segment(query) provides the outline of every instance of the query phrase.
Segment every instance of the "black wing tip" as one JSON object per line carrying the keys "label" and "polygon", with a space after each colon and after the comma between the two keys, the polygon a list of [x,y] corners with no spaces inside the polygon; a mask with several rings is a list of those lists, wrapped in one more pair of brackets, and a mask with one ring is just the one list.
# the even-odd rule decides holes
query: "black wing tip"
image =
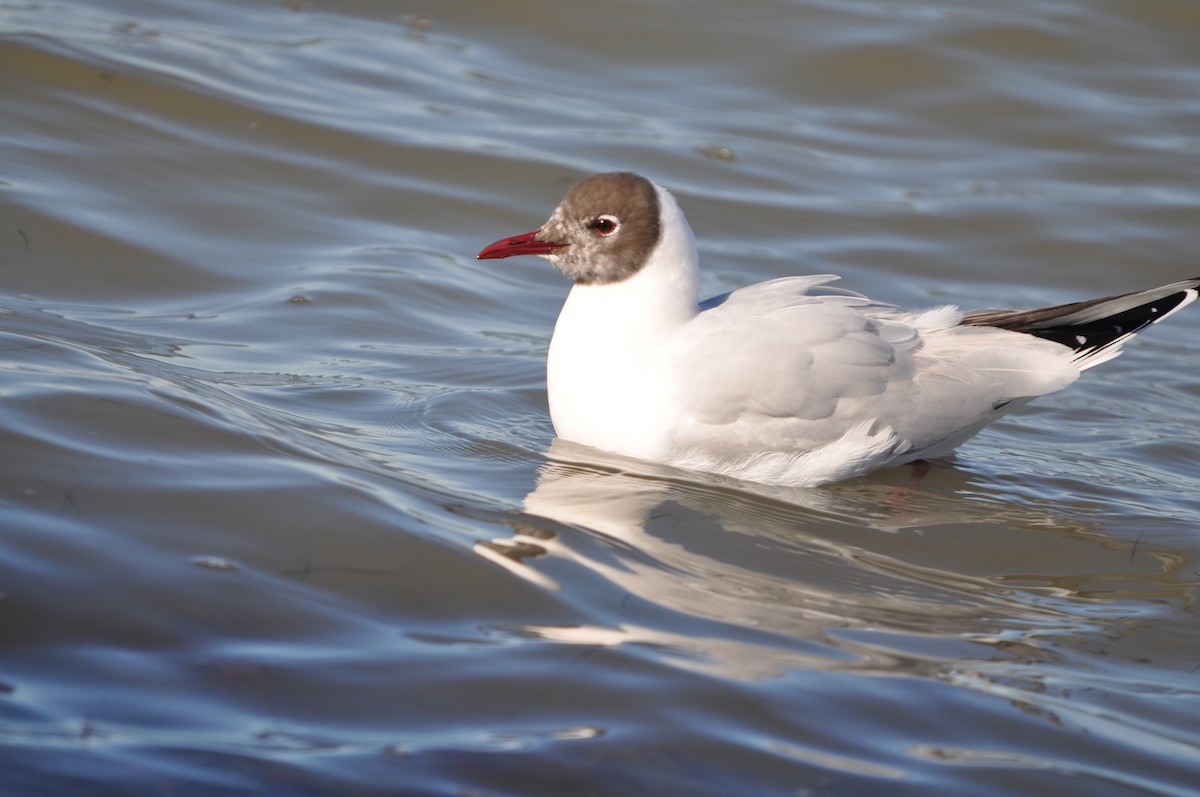
{"label": "black wing tip", "polygon": [[[1081,357],[1087,357],[1099,351],[1117,348],[1131,336],[1160,321],[1200,297],[1200,276],[1148,290],[1028,311],[984,311],[967,314],[962,321],[963,325],[991,326],[1027,334],[1055,342],[1070,348]],[[1128,301],[1142,295],[1154,294],[1166,290],[1171,291],[1130,307]],[[1104,315],[1105,305],[1123,308]]]}

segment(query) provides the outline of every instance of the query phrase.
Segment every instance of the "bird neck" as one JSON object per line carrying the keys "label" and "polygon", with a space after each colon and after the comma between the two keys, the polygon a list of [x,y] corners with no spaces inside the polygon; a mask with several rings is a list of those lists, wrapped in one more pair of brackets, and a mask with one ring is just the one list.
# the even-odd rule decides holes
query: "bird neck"
{"label": "bird neck", "polygon": [[660,214],[660,237],[642,268],[629,277],[618,282],[603,284],[575,284],[560,315],[560,322],[576,318],[594,332],[620,326],[633,338],[657,337],[697,315],[699,298],[698,255],[690,226],[672,195],[655,184],[658,194]]}

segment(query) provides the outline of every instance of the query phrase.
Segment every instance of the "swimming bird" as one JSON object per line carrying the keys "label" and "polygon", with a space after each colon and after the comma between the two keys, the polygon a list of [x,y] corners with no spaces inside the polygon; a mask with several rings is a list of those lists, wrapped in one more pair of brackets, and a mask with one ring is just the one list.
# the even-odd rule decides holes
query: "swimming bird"
{"label": "swimming bird", "polygon": [[911,313],[831,284],[833,275],[783,277],[699,302],[699,261],[694,236],[675,198],[661,186],[628,171],[593,175],[576,182],[539,230],[502,239],[482,249],[479,260],[532,254],[546,258],[574,283],[556,322],[548,353],[547,380],[550,415],[558,437],[611,452],[760,483],[811,486],[852,478],[875,469],[947,455],[990,423],[1035,398],[1067,387],[1085,370],[1116,357],[1130,337],[1197,299],[1200,277],[1138,292],[1027,311],[990,310],[966,313],[950,305]]}

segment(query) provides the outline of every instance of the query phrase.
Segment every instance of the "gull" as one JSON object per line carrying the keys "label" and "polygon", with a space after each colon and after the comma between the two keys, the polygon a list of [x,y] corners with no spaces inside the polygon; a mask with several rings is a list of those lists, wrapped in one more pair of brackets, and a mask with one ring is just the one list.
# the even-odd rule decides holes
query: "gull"
{"label": "gull", "polygon": [[672,194],[633,172],[594,174],[575,183],[539,230],[498,240],[478,253],[479,260],[531,254],[545,258],[574,283],[557,320],[548,352],[547,383],[551,419],[558,437],[625,456],[767,484],[813,486],[851,478],[878,469],[947,455],[987,425],[1033,399],[1069,386],[1087,369],[1113,359],[1133,335],[1196,300],[1200,277],[1148,290],[1026,311],[992,310],[965,312],[951,305],[911,312],[832,285],[833,275],[783,277],[699,302],[699,260],[692,230]]}

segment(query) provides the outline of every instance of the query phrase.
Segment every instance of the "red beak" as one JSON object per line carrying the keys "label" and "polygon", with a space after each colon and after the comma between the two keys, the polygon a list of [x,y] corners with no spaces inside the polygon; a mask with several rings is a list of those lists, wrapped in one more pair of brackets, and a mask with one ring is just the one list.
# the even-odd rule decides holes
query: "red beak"
{"label": "red beak", "polygon": [[546,255],[568,244],[542,241],[535,238],[539,231],[530,232],[503,239],[489,245],[479,252],[476,259],[494,259],[520,255]]}

